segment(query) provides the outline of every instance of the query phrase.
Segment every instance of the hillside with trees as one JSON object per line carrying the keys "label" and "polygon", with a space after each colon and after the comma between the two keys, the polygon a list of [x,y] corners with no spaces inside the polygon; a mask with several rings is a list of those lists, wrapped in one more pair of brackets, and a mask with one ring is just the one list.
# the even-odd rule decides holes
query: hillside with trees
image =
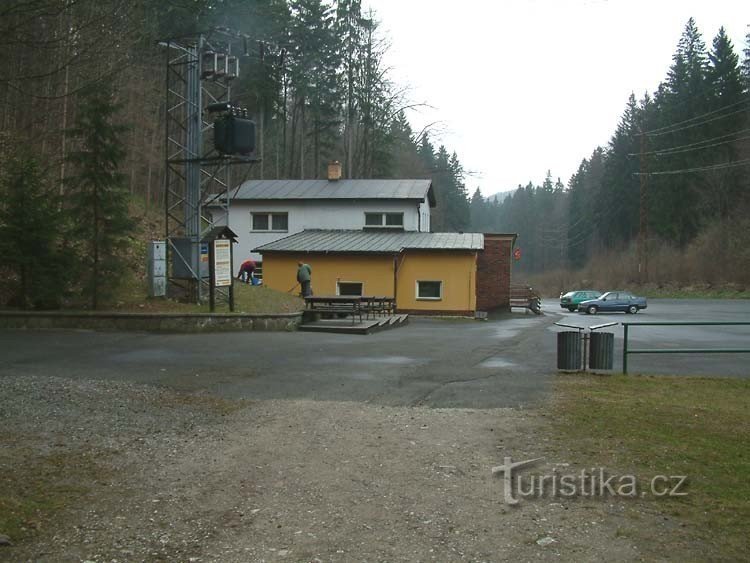
{"label": "hillside with trees", "polygon": [[[17,223],[21,211],[26,225],[46,225],[38,232],[45,267],[16,250],[2,266],[0,301],[29,306],[59,302],[64,292],[73,289],[94,306],[98,299],[97,272],[107,272],[111,284],[118,280],[116,255],[127,241],[143,238],[140,217],[121,216],[128,199],[157,215],[164,206],[165,50],[159,41],[228,26],[249,37],[247,55],[240,58],[240,77],[232,87],[232,101],[247,108],[257,123],[259,164],[237,168],[235,180],[259,178],[320,178],[329,160],[341,160],[345,178],[432,178],[438,204],[431,223],[435,231],[517,232],[524,257],[514,267],[521,276],[554,272],[591,279],[608,269],[607,283],[690,281],[750,283],[750,193],[748,182],[750,155],[750,44],[739,52],[721,28],[708,46],[692,18],[685,27],[666,77],[651,94],[631,95],[606,147],[596,147],[567,182],[548,173],[542,182],[520,185],[508,198],[484,198],[479,188],[467,190],[467,176],[456,152],[436,143],[430,129],[413,130],[406,114],[420,105],[409,98],[407,89],[393,81],[384,60],[387,47],[376,13],[364,10],[360,0],[76,0],[7,0],[0,8],[0,37],[5,49],[0,65],[0,220],[4,248],[21,249],[28,234]],[[64,262],[65,276],[34,298],[27,292],[44,285],[45,268]],[[93,102],[106,110],[106,119],[86,118]],[[88,143],[101,134],[107,136],[106,155]],[[100,169],[103,162],[108,177],[91,178],[91,171]],[[510,186],[489,186],[485,192],[507,191]]]}
{"label": "hillside with trees", "polygon": [[[240,59],[240,78],[232,85],[232,102],[247,108],[257,123],[259,164],[236,168],[235,180],[259,178],[320,178],[330,160],[342,161],[344,177],[359,178],[433,177],[438,204],[432,222],[436,230],[465,230],[469,223],[469,207],[460,160],[456,154],[432,142],[429,128],[413,132],[405,112],[419,106],[409,99],[405,88],[393,82],[383,60],[387,47],[375,13],[363,11],[360,0],[175,0],[168,2],[152,0],[9,0],[0,7],[0,34],[5,51],[0,70],[0,217],[15,216],[20,208],[11,208],[16,187],[32,183],[33,198],[17,202],[28,213],[39,213],[38,222],[55,223],[50,233],[43,233],[50,256],[67,257],[70,279],[51,284],[58,302],[65,288],[81,290],[93,307],[101,289],[94,278],[106,274],[110,286],[118,280],[116,254],[127,238],[141,235],[121,213],[128,194],[155,212],[164,206],[164,154],[166,50],[159,41],[228,26],[247,37],[247,54]],[[31,286],[23,263],[13,261],[4,263],[0,303],[10,300],[22,306],[42,305],[40,300],[23,293]],[[22,249],[24,232],[4,223],[5,246]],[[106,119],[97,120],[90,114],[93,96],[106,110]],[[108,141],[103,151],[96,151],[89,141],[101,133]],[[29,209],[29,202],[55,202],[42,208]],[[107,174],[102,179],[91,172],[103,164]],[[33,172],[20,185],[19,170]]]}

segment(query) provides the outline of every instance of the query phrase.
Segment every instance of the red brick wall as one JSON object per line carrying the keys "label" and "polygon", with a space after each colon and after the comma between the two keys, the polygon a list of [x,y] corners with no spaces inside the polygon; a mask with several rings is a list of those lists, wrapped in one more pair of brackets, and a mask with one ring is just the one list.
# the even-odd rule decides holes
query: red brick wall
{"label": "red brick wall", "polygon": [[477,311],[487,311],[497,309],[509,309],[511,266],[511,257],[513,238],[506,235],[500,235],[484,234],[484,250],[478,253],[476,283]]}

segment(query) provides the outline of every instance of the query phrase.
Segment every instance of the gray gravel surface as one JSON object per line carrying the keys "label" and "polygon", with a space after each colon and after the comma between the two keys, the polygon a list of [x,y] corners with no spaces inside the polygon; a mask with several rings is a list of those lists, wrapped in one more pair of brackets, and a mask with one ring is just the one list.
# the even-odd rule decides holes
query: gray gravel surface
{"label": "gray gravel surface", "polygon": [[[368,403],[300,400],[229,401],[198,394],[181,393],[139,384],[33,376],[6,376],[0,379],[3,428],[0,456],[0,482],[21,498],[38,493],[40,485],[66,501],[58,507],[30,518],[14,546],[0,548],[0,559],[12,561],[529,561],[545,560],[592,561],[680,560],[700,552],[678,522],[659,513],[655,504],[608,499],[529,500],[514,508],[503,504],[501,482],[489,471],[509,454],[518,459],[546,456],[541,471],[567,460],[564,448],[549,433],[550,423],[544,409],[440,409],[382,406]],[[670,552],[663,551],[664,538],[669,537]]]}

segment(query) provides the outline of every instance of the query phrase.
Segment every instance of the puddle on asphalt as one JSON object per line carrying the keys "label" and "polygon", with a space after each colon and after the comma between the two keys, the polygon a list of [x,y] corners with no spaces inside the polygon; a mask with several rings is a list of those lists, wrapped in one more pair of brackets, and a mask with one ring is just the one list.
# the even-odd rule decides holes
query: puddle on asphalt
{"label": "puddle on asphalt", "polygon": [[315,359],[313,363],[322,364],[340,364],[344,363],[362,365],[384,364],[385,365],[405,365],[419,363],[423,361],[417,358],[398,356],[386,356],[364,357],[330,356],[323,358]]}
{"label": "puddle on asphalt", "polygon": [[508,327],[503,328],[499,328],[495,329],[495,332],[494,336],[499,339],[507,339],[515,337],[518,334],[519,330]]}
{"label": "puddle on asphalt", "polygon": [[533,319],[513,320],[505,320],[501,322],[493,323],[492,329],[496,338],[501,339],[509,339],[518,335],[520,331],[529,327],[532,323],[536,324],[544,317],[538,317]]}
{"label": "puddle on asphalt", "polygon": [[133,363],[154,362],[158,361],[167,362],[171,362],[186,357],[183,352],[166,349],[140,349],[111,355],[111,360],[115,362],[124,363]]}
{"label": "puddle on asphalt", "polygon": [[506,368],[515,366],[514,363],[499,357],[493,357],[489,358],[478,364],[478,367],[491,368]]}
{"label": "puddle on asphalt", "polygon": [[374,374],[367,372],[358,372],[357,373],[353,373],[350,377],[355,380],[366,381],[370,380],[383,379]]}

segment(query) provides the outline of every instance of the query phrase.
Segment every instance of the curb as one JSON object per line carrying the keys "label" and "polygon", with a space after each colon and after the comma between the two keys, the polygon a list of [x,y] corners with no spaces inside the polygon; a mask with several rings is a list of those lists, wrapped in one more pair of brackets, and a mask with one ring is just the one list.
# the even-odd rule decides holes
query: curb
{"label": "curb", "polygon": [[253,314],[231,313],[226,314],[204,313],[135,313],[77,312],[0,311],[0,328],[13,329],[74,329],[187,333],[237,331],[294,331],[301,324],[302,312],[274,314]]}

